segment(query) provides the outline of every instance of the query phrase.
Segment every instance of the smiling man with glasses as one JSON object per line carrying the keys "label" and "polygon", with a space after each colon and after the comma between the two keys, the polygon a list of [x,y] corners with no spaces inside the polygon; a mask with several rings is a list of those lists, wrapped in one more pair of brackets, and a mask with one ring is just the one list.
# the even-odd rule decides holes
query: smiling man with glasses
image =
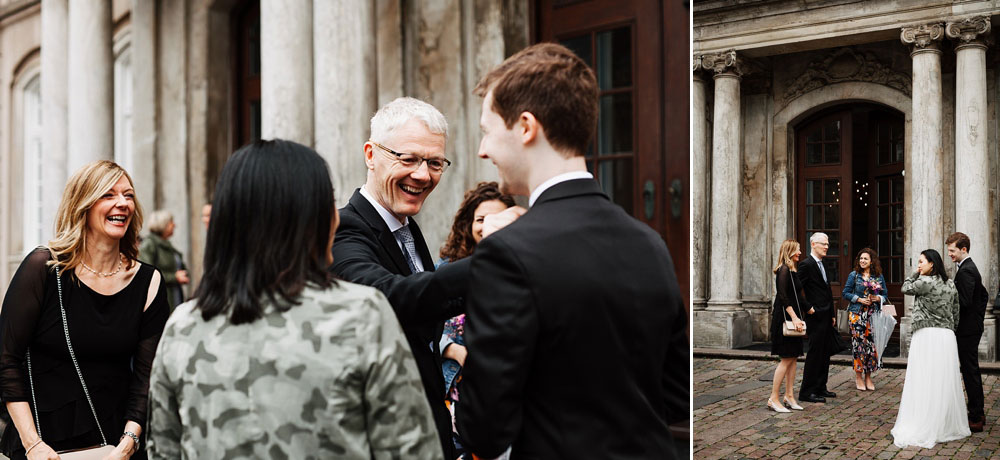
{"label": "smiling man with glasses", "polygon": [[[444,381],[439,360],[438,342],[445,320],[464,312],[464,299],[469,277],[469,259],[453,262],[435,271],[432,257],[414,217],[421,209],[423,202],[434,189],[451,163],[445,156],[448,127],[444,116],[431,105],[413,98],[398,98],[380,109],[371,119],[371,137],[363,146],[365,164],[368,170],[366,183],[354,193],[346,206],[340,209],[341,222],[335,237],[332,270],[343,280],[375,287],[388,298],[404,331],[418,367],[427,400],[432,411],[445,458],[451,460],[455,458],[451,436],[451,416],[444,403]],[[376,416],[371,423],[379,423]]]}

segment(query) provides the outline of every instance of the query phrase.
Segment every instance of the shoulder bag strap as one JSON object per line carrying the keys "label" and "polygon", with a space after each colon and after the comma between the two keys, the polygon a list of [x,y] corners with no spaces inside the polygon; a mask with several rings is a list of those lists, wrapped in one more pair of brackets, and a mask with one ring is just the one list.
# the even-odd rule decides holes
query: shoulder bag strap
{"label": "shoulder bag strap", "polygon": [[[70,338],[67,318],[63,303],[60,270],[55,268],[60,310],[64,334],[71,359],[84,391],[85,396],[100,433],[102,442],[102,446],[107,446],[108,444],[87,387],[73,349]],[[39,421],[31,368],[30,348],[27,353],[27,360],[29,379],[32,396],[32,402],[34,406],[36,430],[41,438],[41,429]]]}
{"label": "shoulder bag strap", "polygon": [[[801,321],[803,317],[799,303],[797,298],[798,296],[798,291],[795,285],[791,270],[789,270],[789,277],[793,287],[793,297],[795,300],[796,305],[798,314]],[[783,314],[787,321],[793,320],[788,316],[787,310],[783,306],[782,308]]]}

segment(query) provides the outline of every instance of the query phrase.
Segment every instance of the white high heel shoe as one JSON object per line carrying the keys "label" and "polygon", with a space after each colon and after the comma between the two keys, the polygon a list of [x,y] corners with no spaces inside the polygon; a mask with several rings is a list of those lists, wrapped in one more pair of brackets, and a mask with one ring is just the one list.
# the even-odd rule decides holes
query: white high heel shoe
{"label": "white high heel shoe", "polygon": [[804,408],[793,401],[790,401],[786,396],[784,399],[784,403],[788,405],[788,407],[791,407],[791,409],[798,410],[804,410]]}
{"label": "white high heel shoe", "polygon": [[787,413],[791,412],[790,410],[784,407],[779,404],[775,403],[770,399],[768,399],[767,403],[767,407],[779,413]]}

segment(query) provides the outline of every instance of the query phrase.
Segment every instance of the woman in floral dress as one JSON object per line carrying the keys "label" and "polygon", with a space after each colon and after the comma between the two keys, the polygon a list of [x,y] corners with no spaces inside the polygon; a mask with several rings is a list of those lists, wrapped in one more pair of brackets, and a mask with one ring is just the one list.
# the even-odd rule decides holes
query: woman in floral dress
{"label": "woman in floral dress", "polygon": [[870,248],[864,248],[859,252],[854,264],[854,268],[845,282],[842,294],[843,298],[849,302],[848,315],[852,340],[853,365],[856,376],[856,388],[861,391],[876,390],[871,376],[880,366],[872,332],[870,317],[886,298],[886,288],[877,253]]}

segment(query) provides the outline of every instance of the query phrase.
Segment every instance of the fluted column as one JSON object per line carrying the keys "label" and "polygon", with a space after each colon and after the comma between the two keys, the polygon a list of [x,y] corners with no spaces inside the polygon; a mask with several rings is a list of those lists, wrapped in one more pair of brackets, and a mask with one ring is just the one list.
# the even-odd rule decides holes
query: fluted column
{"label": "fluted column", "polygon": [[715,90],[714,95],[711,178],[711,236],[709,256],[711,261],[710,276],[710,298],[707,308],[711,310],[740,310],[739,243],[740,179],[740,72],[735,51],[703,56],[703,64],[714,71]]}
{"label": "fluted column", "polygon": [[706,283],[707,279],[708,245],[707,209],[708,201],[707,193],[708,149],[708,124],[705,116],[706,106],[706,83],[703,77],[704,71],[701,56],[696,56],[693,63],[692,97],[691,104],[692,135],[691,144],[691,164],[694,175],[691,187],[692,206],[691,211],[691,225],[692,255],[691,259],[692,293],[692,305],[695,310],[705,310],[708,294]]}
{"label": "fluted column", "polygon": [[[955,160],[956,230],[966,233],[972,242],[970,252],[981,265],[985,280],[989,286],[989,268],[996,253],[994,241],[990,236],[991,230],[989,167],[988,155],[987,122],[986,38],[989,34],[991,26],[989,16],[978,16],[948,23],[946,27],[947,36],[956,41],[956,57]],[[987,314],[992,317],[993,311],[988,309]]]}
{"label": "fluted column", "polygon": [[[924,249],[933,248],[943,253],[944,239],[941,217],[943,210],[943,172],[944,168],[942,136],[943,125],[941,59],[940,41],[944,36],[943,24],[934,23],[902,28],[901,41],[911,47],[912,71],[912,130],[911,147],[905,160],[906,179],[905,186],[909,198],[904,215],[904,227],[909,230],[909,237],[904,245],[906,265],[904,269],[907,274],[916,269],[918,253]],[[907,356],[910,336],[910,309],[913,297],[907,297],[904,303],[905,316],[901,324],[901,355]]]}
{"label": "fluted column", "polygon": [[66,0],[45,0],[41,7],[41,73],[42,127],[43,132],[42,145],[43,170],[45,187],[42,206],[43,231],[46,236],[53,236],[55,216],[67,178],[67,91],[68,87],[67,68],[67,43],[68,4]]}
{"label": "fluted column", "polygon": [[73,142],[67,142],[68,152],[68,174],[72,175],[81,165],[101,159],[113,160],[113,67],[111,1],[70,1],[68,5],[68,77],[68,109],[68,138]]}
{"label": "fluted column", "polygon": [[308,146],[314,146],[313,47],[313,0],[260,0],[261,29],[261,70],[262,138],[281,138],[295,141]]}
{"label": "fluted column", "polygon": [[363,144],[368,139],[370,118],[377,108],[376,69],[375,8],[372,0],[353,2],[314,1],[315,84],[315,149],[329,163],[338,204],[346,203],[352,192],[366,180],[366,170],[363,166]]}
{"label": "fluted column", "polygon": [[[709,271],[708,301],[705,309],[692,311],[695,347],[726,348],[740,348],[752,343],[752,321],[748,312],[743,308],[740,296],[740,255],[739,232],[741,193],[740,183],[741,141],[740,79],[744,69],[734,50],[726,52],[703,55],[700,64],[714,74],[713,120],[710,189],[710,205],[702,208],[710,210],[710,239],[700,254],[696,252],[692,259],[703,258]],[[704,165],[709,153],[703,147],[703,158],[695,165]]]}

